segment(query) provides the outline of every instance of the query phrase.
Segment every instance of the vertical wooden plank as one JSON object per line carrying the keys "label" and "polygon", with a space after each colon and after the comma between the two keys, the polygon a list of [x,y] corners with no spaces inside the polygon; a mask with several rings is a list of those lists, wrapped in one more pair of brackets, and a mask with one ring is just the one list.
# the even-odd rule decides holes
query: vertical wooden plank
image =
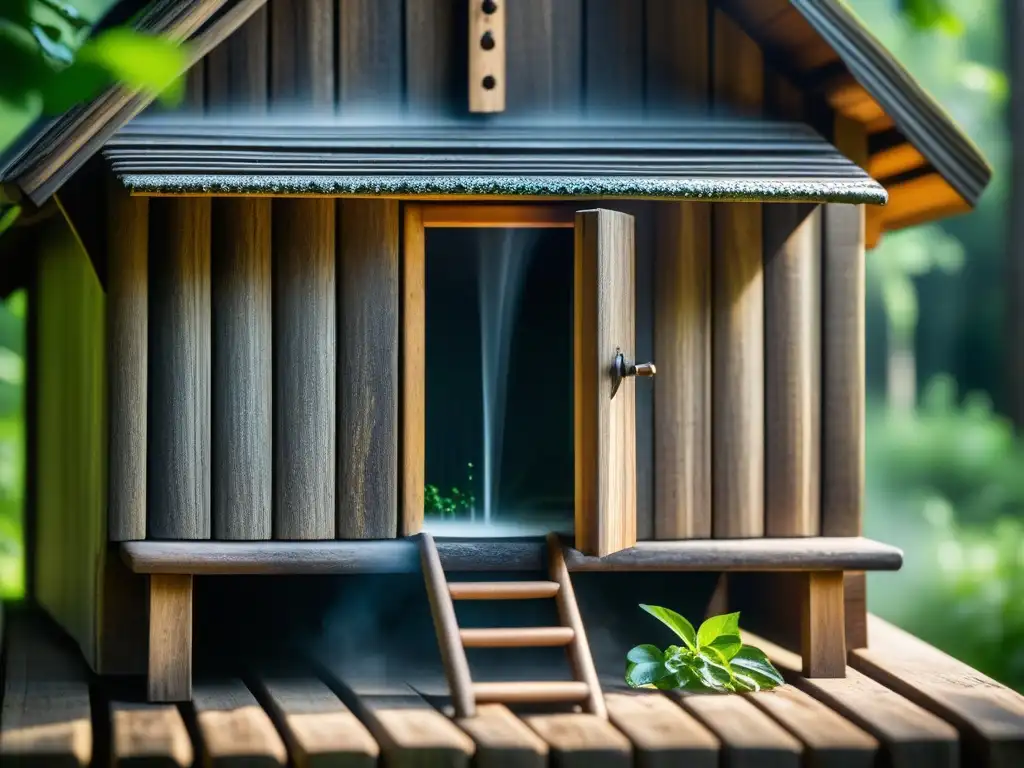
{"label": "vertical wooden plank", "polygon": [[[635,264],[635,357],[641,361],[656,361],[654,345],[655,308],[654,303],[655,284],[660,277],[655,274],[657,203],[646,202],[630,205],[624,212],[635,214],[636,245]],[[655,539],[655,455],[654,380],[636,388],[636,400],[637,532],[638,541]]]}
{"label": "vertical wooden plank", "polygon": [[280,199],[273,202],[273,243],[274,347],[274,493],[273,538],[290,540],[335,538],[335,473],[330,470],[336,466],[336,311],[335,204],[332,199]]}
{"label": "vertical wooden plank", "polygon": [[710,92],[709,0],[646,0],[646,101],[648,110],[656,112],[707,106]]}
{"label": "vertical wooden plank", "polygon": [[840,572],[812,572],[804,577],[806,586],[804,590],[801,626],[802,640],[803,676],[813,678],[841,678],[845,676],[846,660],[844,606],[844,574]]}
{"label": "vertical wooden plank", "polygon": [[478,0],[469,0],[469,12],[470,16],[468,42],[469,62],[468,90],[469,94],[469,111],[476,113],[491,113],[504,111],[505,105],[506,73],[505,4],[487,4]]}
{"label": "vertical wooden plank", "polygon": [[425,232],[422,219],[422,208],[415,204],[405,204],[403,212],[403,228],[401,308],[402,325],[401,344],[402,375],[400,467],[401,505],[400,534],[407,537],[421,531],[423,525],[425,478],[425,385],[426,369],[425,346]]}
{"label": "vertical wooden plank", "polygon": [[529,113],[576,109],[582,102],[583,67],[583,0],[517,0],[507,8],[508,82],[506,96],[506,109],[510,112]]}
{"label": "vertical wooden plank", "polygon": [[273,107],[285,107],[298,104],[331,107],[334,102],[335,66],[334,51],[335,3],[330,0],[270,0],[270,88]]}
{"label": "vertical wooden plank", "polygon": [[197,198],[169,198],[151,202],[151,227],[149,361],[149,444],[147,468],[148,518],[148,537],[170,539],[205,539],[210,537],[210,425],[211,199]]}
{"label": "vertical wooden plank", "polygon": [[150,576],[149,623],[148,699],[155,702],[173,702],[190,700],[192,693],[192,598],[193,580],[191,575],[176,575],[154,574]]}
{"label": "vertical wooden plank", "polygon": [[338,445],[337,538],[371,539],[396,537],[398,526],[398,462],[399,202],[392,200],[345,200],[339,202],[339,232]]}
{"label": "vertical wooden plank", "polygon": [[[764,535],[764,300],[762,258],[762,225],[760,204],[716,204],[713,209],[713,331],[712,410],[713,416],[712,457],[713,535],[718,538],[751,537]],[[721,10],[716,10],[714,24],[713,102],[724,109],[745,108],[756,113],[760,108],[763,88],[763,63],[760,49]]]}
{"label": "vertical wooden plank", "polygon": [[710,538],[712,529],[711,434],[711,337],[711,206],[703,203],[658,203],[655,258],[655,362],[660,367],[654,383],[655,476],[655,539]]}
{"label": "vertical wooden plank", "polygon": [[340,107],[358,107],[363,106],[396,107],[402,103],[404,86],[403,33],[403,0],[338,0],[338,97]]}
{"label": "vertical wooden plank", "polygon": [[585,105],[589,111],[609,111],[640,108],[644,98],[644,5],[636,0],[585,0]]}
{"label": "vertical wooden plank", "polygon": [[205,79],[205,59],[202,59],[192,66],[185,75],[185,95],[182,108],[189,111],[200,113],[204,110],[206,94]]}
{"label": "vertical wooden plank", "polygon": [[206,103],[211,111],[262,112],[266,110],[268,97],[268,19],[267,8],[264,4],[234,33],[206,56]]}
{"label": "vertical wooden plank", "polygon": [[271,538],[272,452],[271,389],[272,385],[271,244],[271,201],[267,198],[225,198],[216,200],[213,209],[214,254],[212,259],[213,379],[213,532],[216,539],[252,540]]}
{"label": "vertical wooden plank", "polygon": [[[465,107],[467,96],[465,86],[468,68],[461,42],[465,37],[467,24],[463,0],[405,0],[405,63],[406,103],[417,112],[444,112]],[[515,8],[505,11],[510,14]]]}
{"label": "vertical wooden plank", "polygon": [[849,651],[868,647],[867,624],[866,574],[862,572],[847,572],[844,576],[844,609],[846,646]]}
{"label": "vertical wooden plank", "polygon": [[129,196],[123,188],[112,183],[108,186],[107,291],[107,369],[109,414],[108,451],[108,537],[110,541],[140,540],[146,538],[146,488],[148,281],[148,203],[146,198]]}
{"label": "vertical wooden plank", "polygon": [[587,554],[602,556],[636,544],[636,478],[635,385],[633,378],[623,378],[614,392],[611,368],[618,352],[635,361],[635,271],[633,217],[613,210],[577,212],[575,225],[574,292],[575,463],[575,546]]}

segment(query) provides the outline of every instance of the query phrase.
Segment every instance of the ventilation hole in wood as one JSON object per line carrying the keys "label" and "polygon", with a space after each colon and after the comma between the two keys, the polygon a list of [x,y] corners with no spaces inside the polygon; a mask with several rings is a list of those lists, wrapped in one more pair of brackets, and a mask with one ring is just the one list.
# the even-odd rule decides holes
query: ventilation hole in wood
{"label": "ventilation hole in wood", "polygon": [[482,6],[482,10],[484,14],[490,15],[496,12],[497,8],[497,4],[492,0],[483,0]]}
{"label": "ventilation hole in wood", "polygon": [[481,38],[480,43],[482,50],[489,51],[494,49],[496,43],[492,34],[489,30]]}
{"label": "ventilation hole in wood", "polygon": [[492,75],[488,75],[483,78],[482,84],[487,91],[493,89],[496,85],[496,79]]}

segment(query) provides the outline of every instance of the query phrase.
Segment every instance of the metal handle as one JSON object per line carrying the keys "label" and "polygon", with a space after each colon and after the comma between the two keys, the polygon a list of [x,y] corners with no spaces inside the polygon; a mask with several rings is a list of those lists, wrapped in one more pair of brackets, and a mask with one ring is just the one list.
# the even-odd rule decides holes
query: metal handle
{"label": "metal handle", "polygon": [[613,379],[611,396],[614,397],[623,378],[632,376],[653,377],[656,373],[656,366],[651,362],[638,364],[628,361],[625,357],[622,352],[617,350],[611,371]]}

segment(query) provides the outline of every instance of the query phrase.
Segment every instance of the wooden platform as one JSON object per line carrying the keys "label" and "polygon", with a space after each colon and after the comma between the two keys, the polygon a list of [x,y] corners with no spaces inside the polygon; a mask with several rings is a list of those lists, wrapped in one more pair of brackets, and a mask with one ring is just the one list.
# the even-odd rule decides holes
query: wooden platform
{"label": "wooden platform", "polygon": [[[411,573],[420,570],[417,537],[382,541],[229,542],[225,541],[134,541],[121,544],[123,560],[135,573],[189,575]],[[897,571],[903,563],[901,550],[863,537],[818,537],[808,538],[701,540],[641,542],[635,547],[602,558],[586,556],[571,547],[566,549],[566,563],[569,571]],[[545,569],[543,538],[514,539],[437,539],[437,547],[445,571],[540,571]]]}
{"label": "wooden platform", "polygon": [[632,768],[803,766],[822,768],[887,765],[897,768],[1008,768],[1024,764],[1024,698],[884,622],[871,619],[871,648],[850,654],[852,668],[844,679],[818,680],[801,677],[798,657],[759,638],[746,638],[766,648],[791,684],[774,692],[740,696],[679,696],[627,691],[605,683],[609,719],[569,712],[514,712],[501,705],[483,705],[475,719],[457,722],[417,681],[399,686],[358,683],[327,663],[285,676],[257,671],[245,679],[196,680],[194,702],[180,707],[140,703],[142,683],[135,698],[111,690],[110,684],[90,679],[77,652],[38,616],[18,612],[7,622],[0,762],[85,766],[110,757],[110,764],[193,765],[325,765],[452,768],[541,768],[545,767]]}

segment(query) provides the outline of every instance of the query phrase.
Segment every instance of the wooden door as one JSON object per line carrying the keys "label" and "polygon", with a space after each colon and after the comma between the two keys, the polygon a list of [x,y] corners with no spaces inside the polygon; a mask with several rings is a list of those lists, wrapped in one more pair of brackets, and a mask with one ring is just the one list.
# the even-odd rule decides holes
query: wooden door
{"label": "wooden door", "polygon": [[620,212],[600,209],[577,212],[575,219],[574,294],[575,495],[575,546],[585,554],[603,556],[636,545],[636,449],[635,376],[622,374],[635,360],[634,217]]}

